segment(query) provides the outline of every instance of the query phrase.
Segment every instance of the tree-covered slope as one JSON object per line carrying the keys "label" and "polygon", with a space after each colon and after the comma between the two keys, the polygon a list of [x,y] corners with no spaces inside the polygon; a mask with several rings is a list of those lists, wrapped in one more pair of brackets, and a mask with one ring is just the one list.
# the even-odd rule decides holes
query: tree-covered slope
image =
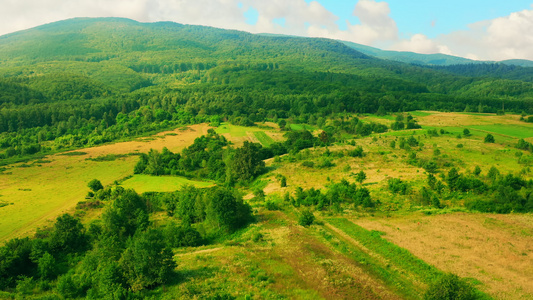
{"label": "tree-covered slope", "polygon": [[[34,77],[46,74],[78,74],[93,81],[81,85],[96,85],[97,90],[102,88],[122,92],[127,92],[154,84],[167,84],[177,79],[183,83],[214,80],[220,83],[221,75],[237,69],[250,81],[262,81],[266,71],[277,70],[288,73],[289,80],[298,80],[293,73],[326,72],[349,74],[369,78],[368,82],[390,78],[394,79],[394,87],[386,86],[386,90],[405,90],[396,86],[419,85],[426,87],[416,92],[455,93],[462,97],[465,86],[473,82],[463,77],[484,77],[478,80],[487,81],[487,74],[498,68],[498,73],[492,77],[531,82],[531,70],[526,68],[502,66],[446,67],[437,72],[406,64],[373,58],[335,40],[277,36],[255,35],[243,32],[198,26],[184,25],[169,22],[149,23],[140,23],[132,20],[115,18],[92,19],[80,18],[53,23],[0,37],[0,73],[7,77],[23,78],[32,84]],[[459,86],[441,90],[442,82],[459,82]],[[456,65],[464,60],[453,60]],[[99,95],[104,93],[96,92],[91,94]]]}
{"label": "tree-covered slope", "polygon": [[144,23],[118,18],[77,18],[53,23],[0,37],[0,145],[6,157],[39,151],[93,145],[185,124],[209,121],[214,118],[241,124],[286,118],[304,121],[346,112],[357,113],[392,112],[424,109],[429,110],[463,111],[468,108],[486,112],[495,112],[503,107],[509,111],[533,113],[531,69],[496,65],[457,66],[432,68],[379,59],[362,53],[340,42],[327,39],[252,34],[244,32],[166,22]]}

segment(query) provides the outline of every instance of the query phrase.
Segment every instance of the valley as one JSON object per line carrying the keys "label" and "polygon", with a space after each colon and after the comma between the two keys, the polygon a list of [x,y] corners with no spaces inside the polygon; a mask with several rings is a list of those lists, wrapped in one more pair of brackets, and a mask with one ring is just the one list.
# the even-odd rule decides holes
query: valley
{"label": "valley", "polygon": [[447,56],[422,56],[404,53],[401,57],[418,61],[449,60],[464,65],[416,65],[385,59],[398,56],[328,39],[265,35],[167,22],[143,23],[121,18],[77,18],[49,24],[0,37],[0,299],[411,299],[443,299],[444,295],[460,299],[533,299],[530,279],[533,275],[533,92],[532,67],[490,62],[474,63]]}

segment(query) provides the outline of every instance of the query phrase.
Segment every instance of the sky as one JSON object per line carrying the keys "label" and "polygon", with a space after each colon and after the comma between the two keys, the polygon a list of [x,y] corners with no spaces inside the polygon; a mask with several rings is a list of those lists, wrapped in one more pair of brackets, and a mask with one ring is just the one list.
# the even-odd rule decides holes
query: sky
{"label": "sky", "polygon": [[386,50],[407,51],[427,54],[442,53],[479,60],[533,59],[533,0],[323,0],[0,0],[0,35],[74,17],[124,17],[143,22],[170,21],[186,24],[204,25],[229,29],[234,29],[257,33],[272,33],[345,40]]}

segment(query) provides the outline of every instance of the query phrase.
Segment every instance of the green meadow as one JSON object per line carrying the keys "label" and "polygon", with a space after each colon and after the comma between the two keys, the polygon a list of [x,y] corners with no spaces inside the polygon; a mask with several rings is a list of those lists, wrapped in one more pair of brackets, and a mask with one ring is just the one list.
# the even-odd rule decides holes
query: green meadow
{"label": "green meadow", "polygon": [[263,146],[268,147],[275,142],[274,140],[263,131],[257,131],[253,133],[255,136]]}
{"label": "green meadow", "polygon": [[533,137],[533,127],[529,126],[510,125],[504,124],[496,124],[492,125],[472,125],[468,127],[483,131],[488,132],[494,133],[499,135],[503,135],[516,138],[529,138]]}
{"label": "green meadow", "polygon": [[178,190],[185,185],[192,185],[200,188],[213,186],[215,182],[206,181],[202,181],[190,180],[186,178],[177,176],[154,176],[137,174],[121,183],[121,186],[127,189],[133,189],[140,194],[146,192],[170,192]]}

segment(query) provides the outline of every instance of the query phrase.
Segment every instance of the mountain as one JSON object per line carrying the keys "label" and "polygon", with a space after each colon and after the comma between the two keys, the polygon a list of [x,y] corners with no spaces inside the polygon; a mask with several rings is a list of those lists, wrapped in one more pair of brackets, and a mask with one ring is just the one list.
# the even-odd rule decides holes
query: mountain
{"label": "mountain", "polygon": [[401,62],[418,65],[439,66],[482,64],[493,64],[495,63],[523,67],[533,67],[533,61],[527,60],[516,59],[500,61],[501,62],[489,61],[483,61],[473,60],[456,56],[441,54],[422,54],[404,51],[393,51],[383,50],[376,48],[351,42],[340,41],[349,47],[361,52],[367,55],[382,59]]}
{"label": "mountain", "polygon": [[377,58],[419,65],[433,65],[442,66],[463,64],[484,63],[482,62],[468,59],[460,57],[443,54],[422,54],[411,52],[389,51],[376,48],[351,42],[341,41],[347,46],[363,53]]}
{"label": "mountain", "polygon": [[444,66],[415,65],[377,58],[338,41],[328,39],[252,34],[245,32],[165,22],[145,23],[119,18],[77,18],[44,25],[0,37],[0,147],[6,156],[39,151],[39,147],[48,143],[55,149],[97,144],[160,130],[178,125],[221,120],[247,125],[268,120],[286,119],[301,122],[334,116],[341,113],[364,113],[427,110],[498,112],[503,106],[509,111],[533,113],[533,68],[492,64],[475,64]]}
{"label": "mountain", "polygon": [[529,60],[517,59],[513,59],[511,60],[507,60],[501,61],[501,63],[510,65],[514,65],[524,67],[533,67],[533,61]]}

